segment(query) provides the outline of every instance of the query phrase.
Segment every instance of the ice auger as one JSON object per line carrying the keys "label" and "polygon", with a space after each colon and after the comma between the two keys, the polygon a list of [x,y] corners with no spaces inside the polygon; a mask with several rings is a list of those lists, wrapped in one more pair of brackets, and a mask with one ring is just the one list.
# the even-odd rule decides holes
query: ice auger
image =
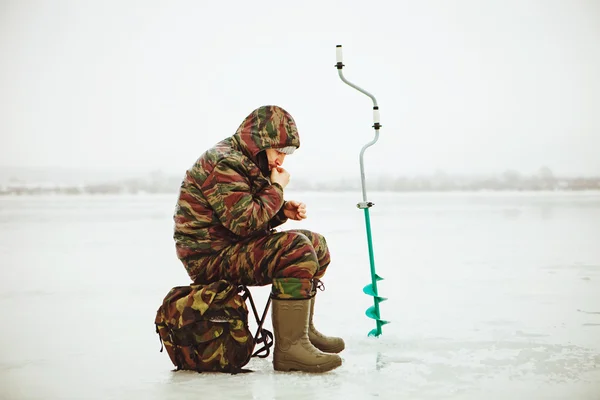
{"label": "ice auger", "polygon": [[367,285],[363,288],[363,292],[368,295],[373,297],[374,305],[370,307],[366,310],[366,315],[376,321],[376,328],[370,331],[368,335],[377,337],[382,334],[382,326],[390,322],[381,319],[379,304],[387,298],[380,297],[378,293],[377,282],[384,279],[375,272],[375,266],[369,209],[375,204],[367,200],[364,166],[364,153],[366,149],[376,143],[379,137],[379,130],[382,126],[380,123],[380,116],[378,104],[374,96],[368,92],[346,80],[342,72],[344,66],[342,58],[342,45],[336,45],[336,67],[341,80],[353,88],[370,97],[373,103],[373,118],[375,134],[374,139],[363,146],[360,152],[360,165],[362,192],[362,201],[357,204],[358,208],[364,210],[370,265],[371,283]]}

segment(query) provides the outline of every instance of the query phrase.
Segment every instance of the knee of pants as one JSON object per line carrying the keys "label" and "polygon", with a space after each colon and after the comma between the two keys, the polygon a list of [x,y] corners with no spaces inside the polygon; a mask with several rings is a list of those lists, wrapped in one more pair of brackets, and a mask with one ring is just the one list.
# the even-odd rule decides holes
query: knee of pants
{"label": "knee of pants", "polygon": [[286,245],[280,258],[278,263],[276,277],[280,278],[287,277],[291,277],[305,279],[312,279],[320,268],[318,258],[315,249],[312,244],[310,239],[305,235],[301,233],[289,232],[285,241]]}
{"label": "knee of pants", "polygon": [[319,249],[320,252],[325,256],[329,254],[329,250],[327,242],[324,236],[318,233],[313,233],[318,243]]}
{"label": "knee of pants", "polygon": [[325,249],[327,249],[327,243],[325,238],[322,234],[312,231],[303,229],[300,229],[292,231],[294,232],[304,234],[310,240],[313,245],[321,247]]}
{"label": "knee of pants", "polygon": [[330,252],[328,247],[327,242],[324,236],[318,233],[314,232],[310,232],[309,238],[313,243],[319,264],[319,270],[317,273],[328,266],[330,262]]}

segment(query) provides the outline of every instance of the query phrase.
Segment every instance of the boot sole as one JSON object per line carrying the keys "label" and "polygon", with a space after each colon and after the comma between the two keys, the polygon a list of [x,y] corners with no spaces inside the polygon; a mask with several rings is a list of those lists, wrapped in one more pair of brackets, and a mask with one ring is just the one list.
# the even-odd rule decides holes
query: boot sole
{"label": "boot sole", "polygon": [[308,365],[296,362],[290,361],[281,362],[276,364],[275,361],[273,364],[276,371],[290,372],[295,371],[301,372],[320,373],[327,372],[332,370],[342,365],[342,360],[339,358],[326,363],[315,365]]}

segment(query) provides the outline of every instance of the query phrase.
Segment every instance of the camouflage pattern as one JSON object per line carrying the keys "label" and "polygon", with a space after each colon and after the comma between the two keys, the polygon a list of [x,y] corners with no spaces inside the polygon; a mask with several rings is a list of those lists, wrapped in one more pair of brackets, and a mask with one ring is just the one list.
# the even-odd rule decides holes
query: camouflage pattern
{"label": "camouflage pattern", "polygon": [[157,331],[171,360],[178,370],[213,371],[238,372],[250,360],[254,346],[254,340],[248,326],[248,310],[245,302],[233,284],[220,280],[205,286],[196,285],[176,287],[170,290],[157,312],[155,322]]}
{"label": "camouflage pattern", "polygon": [[291,115],[278,106],[263,106],[253,111],[241,124],[234,135],[220,142],[204,153],[186,173],[182,183],[174,217],[175,226],[174,235],[178,257],[182,259],[203,254],[213,254],[251,235],[263,233],[283,223],[286,219],[280,211],[284,203],[283,190],[278,184],[271,184],[269,176],[264,175],[259,167],[258,153],[268,148],[277,148],[291,146],[299,147],[300,143],[296,125]]}
{"label": "camouflage pattern", "polygon": [[287,219],[283,213],[284,193],[280,185],[271,183],[268,173],[261,165],[259,153],[266,149],[300,145],[296,124],[289,113],[277,106],[265,106],[257,109],[245,118],[234,135],[222,141],[204,153],[187,172],[182,183],[174,217],[175,227],[174,237],[178,256],[184,265],[191,279],[196,283],[208,283],[223,279],[248,286],[272,284],[273,295],[279,298],[309,298],[311,289],[311,279],[322,277],[330,261],[326,242],[322,235],[304,230],[275,232],[274,228],[284,223]]}
{"label": "camouflage pattern", "polygon": [[325,238],[320,234],[306,230],[289,230],[267,234],[260,237],[253,237],[237,242],[217,254],[187,260],[185,264],[189,275],[196,282],[209,282],[220,279],[224,279],[249,286],[256,285],[260,286],[272,283],[272,295],[277,298],[285,299],[294,298],[311,298],[312,279],[323,277],[330,262],[330,253]]}

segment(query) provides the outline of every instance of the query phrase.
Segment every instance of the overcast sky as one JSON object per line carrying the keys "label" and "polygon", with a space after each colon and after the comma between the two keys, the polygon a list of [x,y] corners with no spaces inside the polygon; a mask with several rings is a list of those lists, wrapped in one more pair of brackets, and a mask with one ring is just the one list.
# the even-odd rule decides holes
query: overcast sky
{"label": "overcast sky", "polygon": [[335,70],[335,45],[343,45],[346,78],[377,96],[383,125],[379,142],[366,152],[367,173],[414,174],[444,170],[449,173],[496,173],[512,168],[531,174],[545,164],[558,174],[600,174],[600,2],[592,0],[414,1],[193,1],[0,1],[0,165],[139,171],[161,170],[182,174],[207,147],[232,134],[246,115],[261,104],[278,104],[295,117],[301,136],[301,149],[285,161],[291,175],[306,178],[358,174],[359,149],[373,137],[371,100],[343,83]]}

